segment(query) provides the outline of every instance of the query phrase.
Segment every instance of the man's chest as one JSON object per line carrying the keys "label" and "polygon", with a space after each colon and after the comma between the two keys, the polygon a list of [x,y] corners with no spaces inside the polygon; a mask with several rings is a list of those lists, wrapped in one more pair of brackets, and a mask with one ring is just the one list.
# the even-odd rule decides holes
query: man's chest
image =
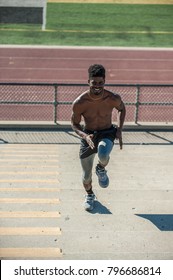
{"label": "man's chest", "polygon": [[108,115],[112,114],[113,106],[113,105],[107,102],[91,102],[85,106],[84,110],[83,111],[83,116],[87,118],[104,117]]}

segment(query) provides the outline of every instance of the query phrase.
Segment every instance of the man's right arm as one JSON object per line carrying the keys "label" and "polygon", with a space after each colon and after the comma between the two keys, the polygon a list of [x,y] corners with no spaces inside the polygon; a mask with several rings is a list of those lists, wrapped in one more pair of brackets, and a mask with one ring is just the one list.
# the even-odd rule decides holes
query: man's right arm
{"label": "man's right arm", "polygon": [[72,129],[82,138],[86,140],[88,144],[91,148],[92,149],[94,149],[94,144],[92,140],[93,136],[93,134],[86,134],[83,130],[81,125],[80,125],[82,114],[80,109],[80,105],[79,104],[74,102],[73,104],[71,120]]}
{"label": "man's right arm", "polygon": [[73,105],[72,109],[71,124],[72,128],[80,137],[85,139],[87,135],[87,134],[83,132],[82,126],[80,125],[82,114],[81,115],[80,105],[78,103],[74,102]]}

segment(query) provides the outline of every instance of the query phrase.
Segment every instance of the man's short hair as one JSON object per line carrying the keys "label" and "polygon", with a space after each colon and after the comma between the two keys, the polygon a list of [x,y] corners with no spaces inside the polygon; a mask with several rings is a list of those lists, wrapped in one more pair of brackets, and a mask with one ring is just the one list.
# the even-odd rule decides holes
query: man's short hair
{"label": "man's short hair", "polygon": [[102,65],[98,64],[94,64],[90,66],[88,70],[89,78],[96,77],[101,77],[105,78],[105,69]]}

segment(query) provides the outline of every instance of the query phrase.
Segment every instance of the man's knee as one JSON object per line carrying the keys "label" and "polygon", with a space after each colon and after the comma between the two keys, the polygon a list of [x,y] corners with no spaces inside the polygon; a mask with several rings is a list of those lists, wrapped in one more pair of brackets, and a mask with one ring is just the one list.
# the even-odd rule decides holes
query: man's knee
{"label": "man's knee", "polygon": [[90,184],[92,180],[92,175],[91,174],[87,175],[89,174],[83,174],[83,179],[82,177],[83,184]]}
{"label": "man's knee", "polygon": [[81,162],[83,173],[82,180],[83,178],[83,183],[86,184],[90,183],[92,179],[92,169],[94,158],[95,155],[93,154],[94,155],[90,155],[89,157],[82,159],[81,158]]}
{"label": "man's knee", "polygon": [[108,164],[110,156],[109,156],[113,146],[113,143],[108,139],[104,140],[103,140],[99,143],[98,150],[98,157],[101,164],[106,165]]}
{"label": "man's knee", "polygon": [[99,162],[104,166],[106,166],[108,164],[109,160],[110,157],[106,154],[101,154],[97,157],[99,158]]}
{"label": "man's knee", "polygon": [[83,167],[83,171],[82,178],[84,184],[89,184],[92,180],[92,169],[86,168],[84,169]]}
{"label": "man's knee", "polygon": [[98,157],[100,162],[104,165],[106,165],[108,163],[109,159],[109,153],[108,153],[106,148],[104,146],[100,145],[98,152]]}

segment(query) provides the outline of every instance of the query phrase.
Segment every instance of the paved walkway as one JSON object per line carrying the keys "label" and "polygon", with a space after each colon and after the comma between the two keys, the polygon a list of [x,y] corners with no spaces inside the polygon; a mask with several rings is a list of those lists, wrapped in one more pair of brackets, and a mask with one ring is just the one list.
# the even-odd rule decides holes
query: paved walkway
{"label": "paved walkway", "polygon": [[39,132],[1,131],[0,150],[0,200],[1,204],[0,215],[0,259],[7,259],[113,259],[173,259],[173,177],[172,173],[173,159],[173,132],[124,132],[124,148],[121,152],[116,144],[114,148],[108,168],[108,172],[110,179],[110,187],[102,190],[98,185],[96,175],[93,173],[93,180],[94,190],[97,197],[96,206],[92,213],[84,212],[83,207],[84,191],[81,185],[81,168],[78,158],[79,140],[72,132]]}

